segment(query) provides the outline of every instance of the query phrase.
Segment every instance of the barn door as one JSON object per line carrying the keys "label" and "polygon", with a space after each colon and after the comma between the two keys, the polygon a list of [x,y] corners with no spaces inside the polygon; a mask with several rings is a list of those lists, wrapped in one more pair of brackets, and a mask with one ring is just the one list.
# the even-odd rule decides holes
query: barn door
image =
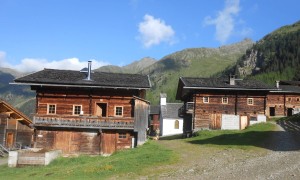
{"label": "barn door", "polygon": [[104,132],[106,133],[102,133],[101,146],[101,150],[102,154],[111,154],[116,151],[116,133],[114,132]]}
{"label": "barn door", "polygon": [[11,148],[13,147],[14,143],[14,133],[10,132],[9,131],[6,135],[6,147]]}
{"label": "barn door", "polygon": [[210,129],[221,129],[221,115],[219,114],[212,114],[211,116]]}
{"label": "barn door", "polygon": [[62,150],[64,154],[66,154],[70,153],[70,147],[71,141],[70,143],[71,132],[63,131],[58,131],[57,133],[56,131],[55,142],[55,148],[58,149]]}

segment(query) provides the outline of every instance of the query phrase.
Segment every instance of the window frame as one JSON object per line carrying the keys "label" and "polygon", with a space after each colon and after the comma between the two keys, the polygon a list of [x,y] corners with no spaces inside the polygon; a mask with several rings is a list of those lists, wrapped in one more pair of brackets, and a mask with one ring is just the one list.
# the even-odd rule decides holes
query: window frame
{"label": "window frame", "polygon": [[[114,110],[116,111],[114,113],[116,117],[123,117],[123,115],[124,107],[122,106],[115,106]],[[117,108],[121,108],[121,115],[117,114],[118,110],[117,112]]]}
{"label": "window frame", "polygon": [[[55,104],[47,104],[47,114],[52,115],[56,114],[57,105]],[[54,106],[54,113],[50,113],[50,106]]]}
{"label": "window frame", "polygon": [[[222,97],[222,104],[228,104],[228,97]],[[224,102],[224,99],[226,99],[226,102]]]}
{"label": "window frame", "polygon": [[[72,111],[73,115],[81,115],[82,107],[82,105],[73,105],[73,113]],[[75,113],[76,107],[80,107],[80,109],[79,114]]]}
{"label": "window frame", "polygon": [[[254,98],[247,98],[247,105],[254,105]],[[249,103],[250,101],[251,99],[251,103]]]}
{"label": "window frame", "polygon": [[203,99],[203,103],[209,103],[209,96],[204,96]]}
{"label": "window frame", "polygon": [[118,135],[118,139],[127,139],[127,133],[125,132],[119,132]]}

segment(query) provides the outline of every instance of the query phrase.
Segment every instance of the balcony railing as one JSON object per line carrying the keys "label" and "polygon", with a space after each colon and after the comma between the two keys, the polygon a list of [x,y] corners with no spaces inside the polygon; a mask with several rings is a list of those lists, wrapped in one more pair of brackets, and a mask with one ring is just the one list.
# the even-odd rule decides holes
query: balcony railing
{"label": "balcony railing", "polygon": [[38,115],[40,116],[34,116],[33,121],[33,125],[36,126],[50,127],[79,128],[100,129],[134,129],[134,122],[133,118],[115,117],[106,117],[84,116],[80,116],[76,117],[68,116],[58,117],[42,116]]}

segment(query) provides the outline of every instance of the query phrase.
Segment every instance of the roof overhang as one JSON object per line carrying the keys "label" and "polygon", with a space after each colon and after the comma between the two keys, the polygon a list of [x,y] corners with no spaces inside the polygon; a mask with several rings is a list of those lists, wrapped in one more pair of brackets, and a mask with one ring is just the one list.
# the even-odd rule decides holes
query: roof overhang
{"label": "roof overhang", "polygon": [[27,83],[17,82],[13,82],[15,83],[10,83],[8,84],[18,85],[22,85],[37,86],[41,86],[63,87],[74,87],[79,88],[77,87],[87,88],[91,88],[108,89],[132,89],[139,90],[146,89],[150,89],[151,85],[150,87],[126,87],[110,86],[93,86],[89,85],[69,84],[57,84],[41,83]]}
{"label": "roof overhang", "polygon": [[279,90],[277,89],[259,89],[243,88],[235,88],[219,87],[189,87],[185,86],[185,87],[182,88],[185,89],[189,89],[198,90],[196,89],[203,90],[226,90],[239,91],[243,90],[241,91],[266,91]]}

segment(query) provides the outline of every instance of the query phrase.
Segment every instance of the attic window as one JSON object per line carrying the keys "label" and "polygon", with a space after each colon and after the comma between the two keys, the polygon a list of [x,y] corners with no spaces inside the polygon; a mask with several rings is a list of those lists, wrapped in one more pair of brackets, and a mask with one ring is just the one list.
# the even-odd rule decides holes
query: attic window
{"label": "attic window", "polygon": [[228,104],[228,97],[223,97],[222,100],[222,104]]}
{"label": "attic window", "polygon": [[247,104],[249,105],[253,105],[254,103],[254,102],[253,98],[247,98]]}
{"label": "attic window", "polygon": [[203,103],[209,103],[209,97],[205,96],[207,97],[203,97]]}

